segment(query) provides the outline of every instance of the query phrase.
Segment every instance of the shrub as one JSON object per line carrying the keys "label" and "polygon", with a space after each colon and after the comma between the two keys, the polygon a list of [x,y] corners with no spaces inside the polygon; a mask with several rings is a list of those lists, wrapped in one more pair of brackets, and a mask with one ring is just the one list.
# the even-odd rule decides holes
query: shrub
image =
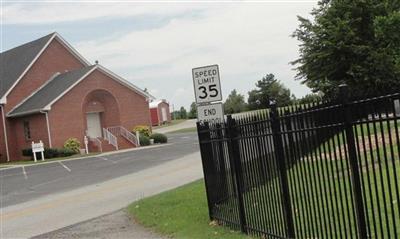
{"label": "shrub", "polygon": [[69,138],[64,144],[64,149],[68,149],[73,151],[77,153],[81,152],[80,151],[80,142],[75,138]]}
{"label": "shrub", "polygon": [[155,133],[151,135],[150,138],[150,139],[154,139],[154,143],[167,143],[168,140],[166,135],[159,133]]}
{"label": "shrub", "polygon": [[143,125],[139,125],[135,127],[134,127],[132,131],[133,134],[136,134],[137,131],[139,131],[140,135],[145,135],[143,136],[149,137],[150,133],[150,128],[147,126]]}
{"label": "shrub", "polygon": [[150,141],[149,137],[142,135],[140,135],[139,139],[141,147],[142,146],[146,146],[150,145]]}
{"label": "shrub", "polygon": [[22,155],[28,157],[33,157],[33,153],[31,148],[27,148],[22,150]]}
{"label": "shrub", "polygon": [[59,157],[59,154],[58,149],[54,148],[45,148],[44,154],[45,158],[52,158]]}
{"label": "shrub", "polygon": [[63,148],[65,149],[58,149],[58,157],[66,157],[71,156],[77,153],[77,152],[71,149]]}
{"label": "shrub", "polygon": [[[66,149],[64,148],[60,149],[54,148],[45,148],[44,153],[45,158],[47,159],[59,157],[66,157],[71,156],[77,153],[77,152],[70,149]],[[32,160],[33,158],[33,153],[31,148],[27,148],[22,150],[22,155],[27,157],[31,157]],[[41,157],[39,152],[38,154],[37,152],[37,157]]]}

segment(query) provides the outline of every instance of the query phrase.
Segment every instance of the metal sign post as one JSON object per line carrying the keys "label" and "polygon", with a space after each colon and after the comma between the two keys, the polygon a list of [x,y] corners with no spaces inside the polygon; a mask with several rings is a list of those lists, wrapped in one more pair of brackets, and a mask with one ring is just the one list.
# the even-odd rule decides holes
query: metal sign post
{"label": "metal sign post", "polygon": [[222,103],[216,103],[212,104],[213,102],[222,101],[222,95],[220,79],[219,69],[218,65],[208,65],[210,66],[198,67],[192,69],[192,73],[196,103],[198,108],[198,121],[223,121],[224,116]]}
{"label": "metal sign post", "polygon": [[87,136],[84,136],[85,151],[87,155],[89,153],[88,146],[89,141]]}

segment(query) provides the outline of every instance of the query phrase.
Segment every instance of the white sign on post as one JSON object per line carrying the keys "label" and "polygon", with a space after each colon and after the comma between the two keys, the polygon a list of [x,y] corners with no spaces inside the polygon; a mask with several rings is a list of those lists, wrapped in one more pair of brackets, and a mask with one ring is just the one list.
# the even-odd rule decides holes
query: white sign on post
{"label": "white sign on post", "polygon": [[192,69],[192,73],[194,84],[195,96],[197,104],[210,103],[216,101],[221,101],[222,99],[220,79],[219,70],[218,65],[210,65],[212,66],[207,66],[195,68]]}
{"label": "white sign on post", "polygon": [[39,143],[36,143],[32,142],[32,150],[34,158],[34,162],[38,162],[37,161],[36,153],[39,152],[41,153],[41,157],[43,162],[45,158],[44,157],[44,145],[42,141],[41,142],[41,139]]}
{"label": "white sign on post", "polygon": [[223,107],[222,103],[215,103],[217,104],[200,105],[198,106],[197,111],[198,115],[198,119],[199,121],[218,122],[222,122],[223,120],[224,115],[223,111]]}

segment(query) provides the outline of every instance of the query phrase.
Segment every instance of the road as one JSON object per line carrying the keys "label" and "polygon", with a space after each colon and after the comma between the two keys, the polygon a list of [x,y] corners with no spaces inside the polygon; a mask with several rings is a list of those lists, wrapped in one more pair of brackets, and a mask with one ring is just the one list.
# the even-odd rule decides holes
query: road
{"label": "road", "polygon": [[158,133],[162,133],[164,134],[175,131],[188,128],[192,128],[196,127],[196,119],[190,119],[192,120],[187,120],[181,123],[174,125],[166,127],[162,127],[157,129],[154,129],[154,132]]}
{"label": "road", "polygon": [[1,238],[24,238],[42,234],[82,221],[118,210],[134,200],[178,186],[201,177],[201,170],[197,137],[195,133],[169,135],[169,143],[165,145],[109,155],[96,156],[83,159],[49,163],[47,164],[6,169],[0,170],[1,184]]}

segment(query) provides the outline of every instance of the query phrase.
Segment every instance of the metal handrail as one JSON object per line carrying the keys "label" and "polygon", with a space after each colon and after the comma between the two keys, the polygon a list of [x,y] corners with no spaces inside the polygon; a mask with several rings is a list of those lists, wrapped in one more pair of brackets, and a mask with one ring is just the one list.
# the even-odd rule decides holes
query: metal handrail
{"label": "metal handrail", "polygon": [[111,127],[107,128],[107,130],[117,136],[121,136],[123,137],[137,147],[141,146],[140,145],[140,143],[137,137],[132,133],[125,128],[121,126],[113,126],[115,127]]}
{"label": "metal handrail", "polygon": [[104,128],[103,128],[103,136],[105,140],[106,140],[118,150],[118,141],[116,136],[111,132],[108,129]]}

